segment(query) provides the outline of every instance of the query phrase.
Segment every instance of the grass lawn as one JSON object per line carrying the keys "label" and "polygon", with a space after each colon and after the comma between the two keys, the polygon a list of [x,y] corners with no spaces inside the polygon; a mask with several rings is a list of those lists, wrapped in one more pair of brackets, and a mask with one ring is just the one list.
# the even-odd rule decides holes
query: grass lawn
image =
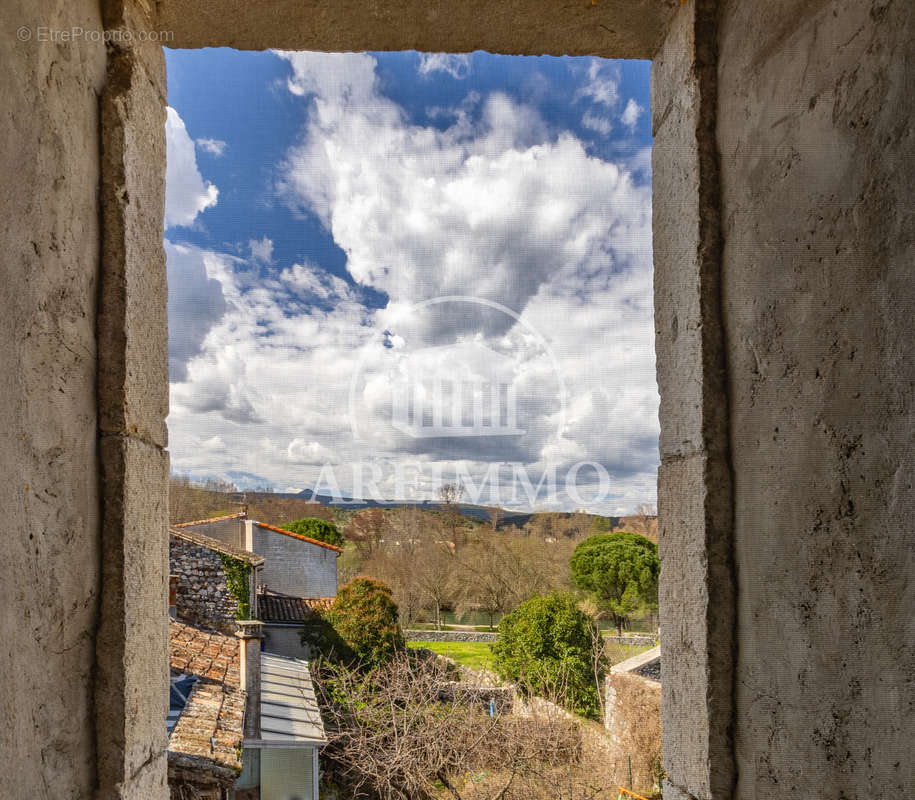
{"label": "grass lawn", "polygon": [[605,642],[605,651],[609,660],[611,665],[617,664],[629,658],[647,651],[655,645],[643,646],[620,644],[613,642]]}
{"label": "grass lawn", "polygon": [[422,641],[407,641],[408,646],[412,648],[426,648],[455,661],[472,669],[493,669],[493,656],[488,642],[444,642]]}
{"label": "grass lawn", "polygon": [[[408,641],[408,646],[412,648],[426,648],[453,660],[472,669],[493,669],[493,656],[488,642],[452,642]],[[619,663],[631,657],[647,651],[652,646],[641,646],[629,645],[606,642],[606,652],[611,665]]]}

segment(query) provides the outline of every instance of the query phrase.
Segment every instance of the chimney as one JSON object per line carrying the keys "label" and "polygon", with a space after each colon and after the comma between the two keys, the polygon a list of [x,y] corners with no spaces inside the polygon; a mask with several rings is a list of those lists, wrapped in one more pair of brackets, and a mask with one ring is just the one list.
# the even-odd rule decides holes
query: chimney
{"label": "chimney", "polygon": [[169,594],[168,611],[170,618],[177,619],[177,593],[179,577],[178,575],[169,575]]}
{"label": "chimney", "polygon": [[260,738],[261,643],[263,631],[263,623],[259,620],[236,620],[237,629],[235,634],[239,640],[240,672],[240,684],[247,694],[244,734],[246,738]]}

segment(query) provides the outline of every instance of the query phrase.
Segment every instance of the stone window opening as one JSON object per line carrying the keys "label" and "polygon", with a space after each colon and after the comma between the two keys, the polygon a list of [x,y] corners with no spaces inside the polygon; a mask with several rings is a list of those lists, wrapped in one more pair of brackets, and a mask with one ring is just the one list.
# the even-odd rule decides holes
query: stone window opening
{"label": "stone window opening", "polygon": [[662,560],[663,740],[667,800],[792,796],[904,797],[915,783],[911,613],[915,503],[911,438],[913,292],[910,196],[915,158],[911,134],[913,5],[895,0],[795,0],[777,5],[740,0],[605,0],[556,5],[535,0],[308,4],[287,0],[258,3],[173,0],[46,0],[18,4],[0,38],[8,112],[0,117],[7,162],[3,241],[7,274],[5,393],[8,534],[0,542],[7,570],[4,704],[10,711],[5,753],[22,768],[6,789],[18,797],[164,798],[167,626],[167,298],[163,237],[166,81],[162,47],[345,51],[400,50],[601,56],[652,59],[653,221],[657,371],[661,402],[659,497]]}

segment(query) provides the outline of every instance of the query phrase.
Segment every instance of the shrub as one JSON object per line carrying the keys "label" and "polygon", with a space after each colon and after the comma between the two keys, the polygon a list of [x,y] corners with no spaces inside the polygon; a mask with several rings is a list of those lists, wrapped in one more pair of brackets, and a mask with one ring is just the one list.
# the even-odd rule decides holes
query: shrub
{"label": "shrub", "polygon": [[[328,642],[337,646],[330,648],[337,660],[358,662],[367,667],[373,667],[386,662],[398,652],[405,649],[405,641],[398,623],[398,608],[392,597],[391,589],[385,583],[364,577],[358,577],[341,588],[331,608],[325,615],[325,620],[332,628],[336,637],[344,643],[346,650],[326,632]],[[327,655],[326,644],[322,651]]]}
{"label": "shrub", "polygon": [[345,539],[333,523],[321,519],[311,518],[303,518],[296,521],[280,526],[282,529],[326,543],[339,547],[343,547]]}
{"label": "shrub", "polygon": [[531,598],[502,619],[499,624],[500,639],[492,645],[496,671],[501,677],[518,683],[522,690],[557,700],[570,710],[588,717],[599,718],[600,706],[597,684],[602,678],[604,664],[600,652],[600,638],[594,635],[590,618],[578,608],[575,597],[566,593],[555,592]]}

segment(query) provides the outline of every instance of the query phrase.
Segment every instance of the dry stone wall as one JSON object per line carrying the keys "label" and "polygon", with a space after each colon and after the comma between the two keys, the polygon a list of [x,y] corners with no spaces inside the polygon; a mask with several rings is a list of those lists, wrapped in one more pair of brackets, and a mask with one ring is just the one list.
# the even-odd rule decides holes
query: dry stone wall
{"label": "dry stone wall", "polygon": [[605,677],[605,727],[607,731],[610,759],[617,764],[619,775],[632,761],[633,785],[636,790],[648,793],[657,788],[657,769],[661,754],[661,683],[633,672],[613,673]]}
{"label": "dry stone wall", "polygon": [[498,633],[492,632],[460,631],[437,631],[408,629],[403,631],[407,640],[438,642],[494,642],[498,640]]}
{"label": "dry stone wall", "polygon": [[214,629],[227,634],[233,634],[235,630],[235,618],[239,605],[237,600],[228,588],[221,555],[212,550],[174,536],[170,536],[170,572],[178,578],[176,589],[176,607],[178,619],[189,624]]}

